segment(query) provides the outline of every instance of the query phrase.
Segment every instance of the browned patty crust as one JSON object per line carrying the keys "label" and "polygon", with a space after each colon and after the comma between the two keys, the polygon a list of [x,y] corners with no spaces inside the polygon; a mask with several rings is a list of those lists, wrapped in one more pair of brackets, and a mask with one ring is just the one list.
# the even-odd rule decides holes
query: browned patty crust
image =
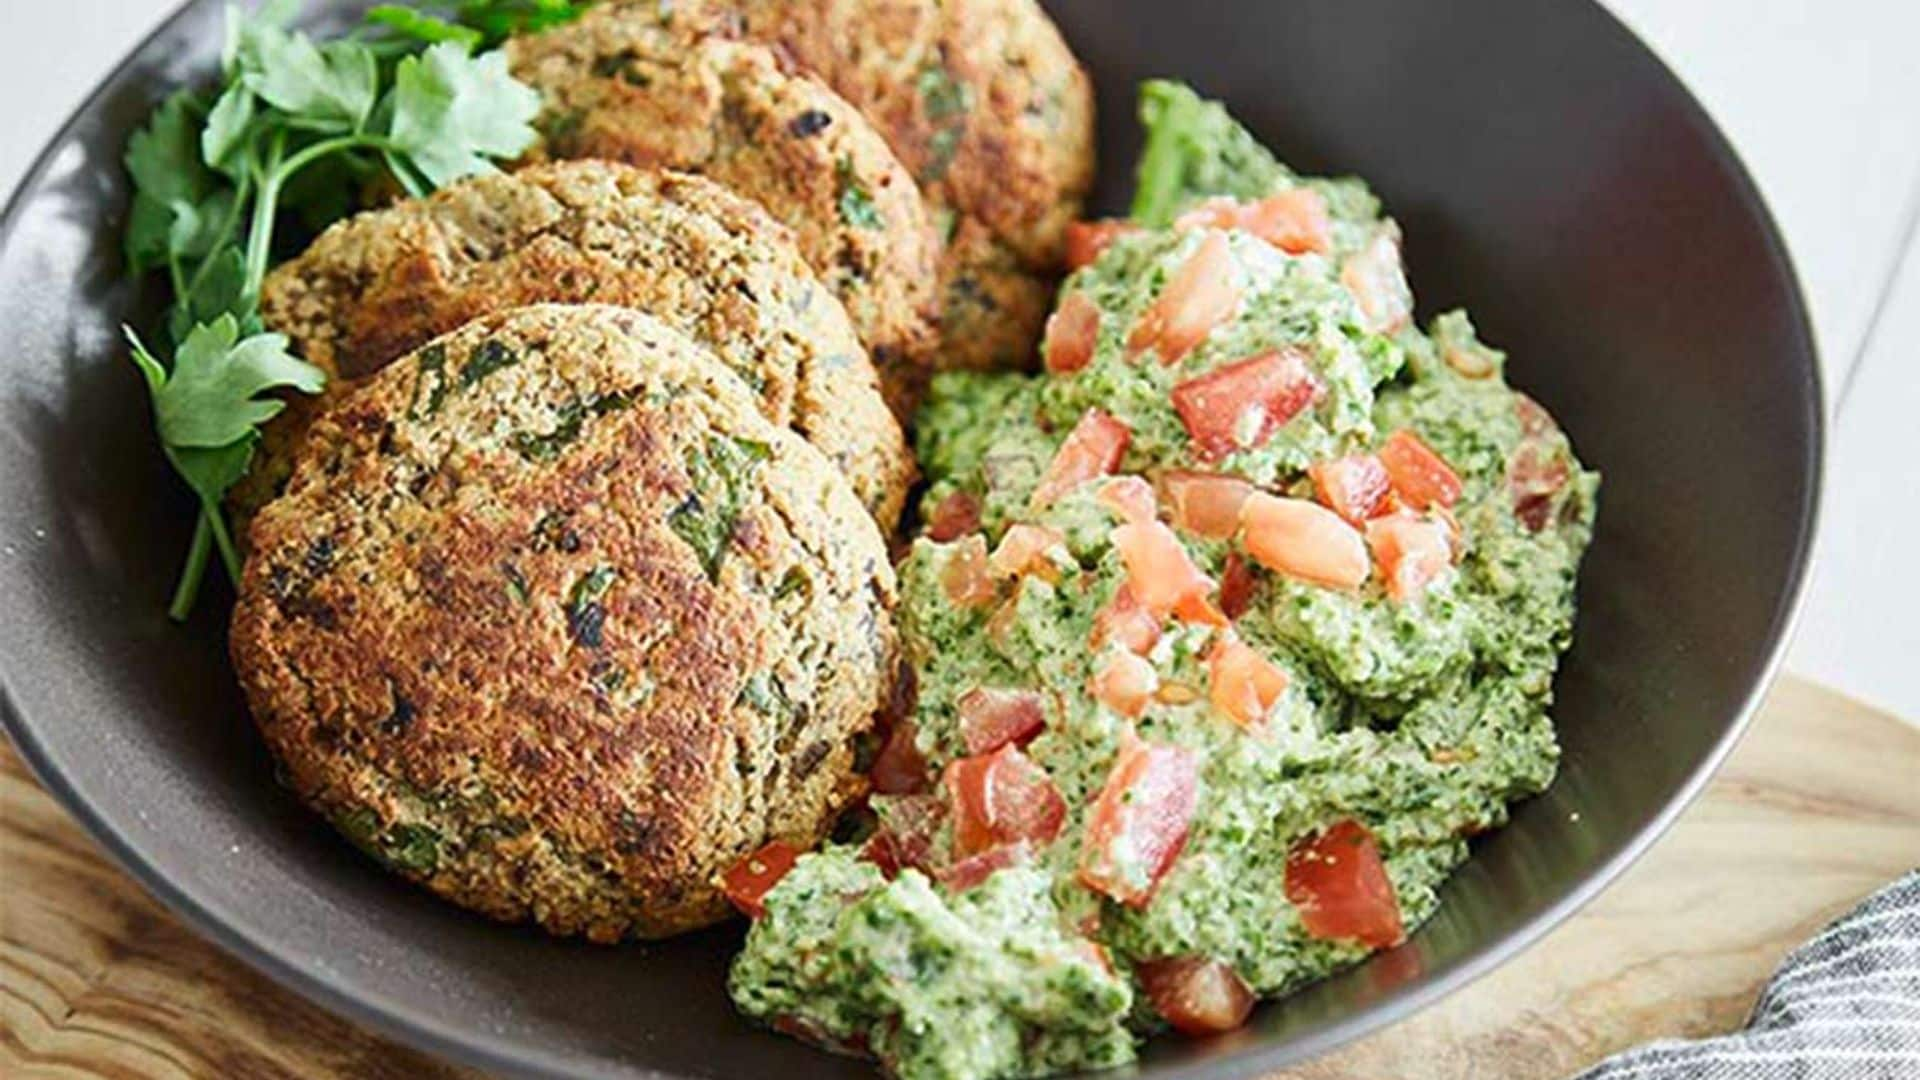
{"label": "browned patty crust", "polygon": [[[288,335],[299,355],[350,380],[366,377],[429,340],[485,313],[538,302],[602,302],[645,310],[707,347],[758,392],[765,416],[798,431],[840,467],[885,531],[893,529],[913,478],[913,464],[898,424],[885,406],[872,366],[837,300],[820,286],[784,228],[755,203],[701,177],[600,162],[557,162],[461,181],[430,197],[359,215],[327,230],[305,253],[272,272],[263,291],[262,308],[267,325]],[[283,484],[304,427],[316,410],[307,406],[276,422],[236,505],[254,510]]]}
{"label": "browned patty crust", "polygon": [[1036,0],[703,0],[738,12],[746,38],[778,46],[870,118],[931,199],[985,224],[994,236],[1030,266],[1052,267],[1061,259],[1065,226],[1077,217],[1095,176],[1092,81]]}
{"label": "browned patty crust", "polygon": [[706,22],[773,47],[820,77],[871,120],[916,179],[951,238],[942,270],[942,369],[1003,367],[1028,363],[1052,302],[1067,224],[1079,216],[1095,175],[1094,104],[1091,80],[1037,0],[703,0]]}
{"label": "browned patty crust", "polygon": [[913,178],[859,112],[816,78],[789,72],[764,47],[715,37],[671,19],[652,4],[643,9],[598,8],[570,25],[508,42],[508,53],[515,75],[543,92],[544,153],[565,158],[593,157],[700,172],[757,201],[792,230],[803,256],[844,305],[881,375],[890,402],[905,412],[917,394],[935,349],[940,238]]}
{"label": "browned patty crust", "polygon": [[445,897],[489,915],[599,940],[672,934],[724,916],[715,875],[771,837],[811,847],[859,790],[852,743],[887,697],[894,656],[894,582],[880,534],[836,470],[801,438],[765,420],[740,382],[706,351],[655,319],[625,308],[538,306],[485,317],[392,364],[322,414],[286,495],[261,511],[232,622],[232,657],[258,724],[296,793],[382,862]]}

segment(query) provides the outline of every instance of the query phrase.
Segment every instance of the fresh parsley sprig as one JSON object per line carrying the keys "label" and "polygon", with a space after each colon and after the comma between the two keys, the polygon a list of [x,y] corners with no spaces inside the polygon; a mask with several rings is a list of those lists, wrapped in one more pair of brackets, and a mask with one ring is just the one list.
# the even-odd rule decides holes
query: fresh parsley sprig
{"label": "fresh parsley sprig", "polygon": [[402,36],[429,43],[454,42],[483,47],[493,47],[511,36],[546,30],[578,19],[596,0],[449,0],[418,6],[383,3],[371,9],[366,16],[369,22]]}
{"label": "fresh parsley sprig", "polygon": [[214,93],[188,88],[169,96],[129,142],[125,161],[136,188],[124,239],[128,261],[138,271],[165,269],[174,298],[166,329],[175,353],[170,367],[129,328],[133,359],[147,381],[163,451],[200,501],[200,518],[169,612],[178,620],[189,614],[214,551],[237,581],[240,560],[220,508],[223,495],[246,474],[263,424],[286,406],[274,392],[318,393],[326,381],[323,372],[290,354],[285,337],[261,332],[259,297],[283,216],[294,213],[316,228],[352,209],[347,193],[383,175],[416,196],[522,153],[534,143],[539,94],[513,79],[500,52],[476,53],[470,34],[395,49],[355,38],[319,42],[288,26],[298,4],[275,0],[250,17],[230,5],[220,84]]}

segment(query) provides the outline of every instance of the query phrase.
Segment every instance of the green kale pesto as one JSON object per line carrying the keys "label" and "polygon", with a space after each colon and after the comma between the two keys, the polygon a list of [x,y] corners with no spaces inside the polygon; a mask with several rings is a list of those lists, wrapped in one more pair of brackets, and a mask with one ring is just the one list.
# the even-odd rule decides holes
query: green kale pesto
{"label": "green kale pesto", "polygon": [[[935,863],[959,843],[943,769],[971,754],[962,701],[979,688],[1038,692],[1046,724],[1021,750],[1062,798],[1065,816],[1054,838],[969,889],[907,867],[889,879],[864,848],[834,846],[805,857],[770,893],[731,975],[730,992],[744,1013],[820,1041],[871,1052],[902,1078],[1030,1076],[1130,1062],[1138,1039],[1166,1027],[1139,975],[1143,962],[1192,957],[1227,965],[1257,996],[1279,996],[1367,956],[1367,944],[1311,932],[1285,886],[1290,852],[1337,822],[1358,822],[1373,836],[1407,930],[1433,915],[1441,883],[1468,855],[1468,837],[1506,822],[1510,805],[1551,783],[1560,753],[1549,713],[1558,658],[1571,642],[1577,573],[1593,529],[1598,483],[1545,412],[1504,382],[1505,354],[1481,342],[1463,312],[1386,333],[1370,331],[1342,272],[1347,260],[1393,227],[1359,181],[1303,179],[1284,168],[1219,106],[1170,83],[1145,89],[1149,135],[1135,216],[1147,228],[1119,240],[1061,287],[1090,299],[1102,318],[1090,362],[1067,374],[942,374],[918,417],[917,445],[928,482],[924,511],[958,495],[979,505],[982,535],[915,543],[900,568],[902,642],[918,678],[911,730],[934,783],[924,799],[949,808],[930,845]],[[1378,565],[1357,588],[1332,588],[1278,572],[1251,558],[1243,536],[1217,540],[1175,528],[1184,556],[1216,583],[1241,566],[1252,580],[1229,628],[1167,618],[1143,655],[1158,691],[1131,717],[1096,692],[1097,675],[1126,645],[1097,639],[1096,623],[1132,578],[1114,531],[1123,521],[1091,482],[1036,509],[1031,497],[1078,418],[1097,407],[1126,425],[1132,436],[1118,471],[1156,484],[1181,470],[1233,475],[1277,496],[1316,498],[1309,466],[1376,450],[1409,431],[1450,465],[1460,489],[1449,507],[1404,507],[1396,513],[1447,530],[1445,564],[1412,595],[1390,595]],[[1321,191],[1333,226],[1329,250],[1290,255],[1239,229],[1226,237],[1241,296],[1232,313],[1174,365],[1131,354],[1126,337],[1202,239],[1199,230],[1169,226],[1185,206],[1216,195],[1251,201],[1299,185]],[[1197,792],[1186,839],[1145,903],[1129,906],[1089,885],[1081,872],[1096,800],[1134,739],[1186,751],[1197,764]],[[1299,351],[1324,392],[1270,434],[1218,459],[1202,457],[1169,395],[1178,382],[1277,348]],[[1286,685],[1254,724],[1230,720],[1210,698],[1211,658],[1228,632],[1286,674]],[[949,586],[1017,524],[1040,527],[1060,541],[1043,572],[999,571],[986,602],[972,602]],[[875,797],[883,827],[899,803]]]}

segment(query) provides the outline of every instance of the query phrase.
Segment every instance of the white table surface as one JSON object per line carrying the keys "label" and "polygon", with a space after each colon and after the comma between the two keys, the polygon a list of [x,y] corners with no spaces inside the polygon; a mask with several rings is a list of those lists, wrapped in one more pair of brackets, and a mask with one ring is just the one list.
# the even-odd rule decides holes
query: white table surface
{"label": "white table surface", "polygon": [[[1739,148],[1782,225],[1811,302],[1837,431],[1832,447],[1822,547],[1814,587],[1789,664],[1794,670],[1920,723],[1920,551],[1920,474],[1909,465],[1908,429],[1920,414],[1920,239],[1920,60],[1920,0],[1605,0],[1687,81]],[[0,83],[9,107],[0,111],[0,179],[10,185],[92,84],[172,6],[175,0],[63,0],[56,4],[6,3],[7,33],[0,37]]]}

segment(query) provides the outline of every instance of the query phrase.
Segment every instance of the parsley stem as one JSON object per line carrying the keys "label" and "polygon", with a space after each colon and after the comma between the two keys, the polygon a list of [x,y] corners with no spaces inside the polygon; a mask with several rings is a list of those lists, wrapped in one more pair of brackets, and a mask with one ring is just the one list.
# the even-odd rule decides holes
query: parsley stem
{"label": "parsley stem", "polygon": [[225,521],[221,506],[217,501],[203,504],[203,518],[210,526],[215,544],[221,556],[230,580],[237,589],[241,577],[243,565]]}
{"label": "parsley stem", "polygon": [[223,250],[229,243],[239,224],[241,212],[245,208],[251,185],[251,176],[244,175],[237,181],[233,198],[219,230],[217,241],[208,249],[209,254],[201,260],[184,289],[176,284],[175,296],[183,299],[190,297],[198,290],[215,261],[211,254]]}
{"label": "parsley stem", "polygon": [[285,180],[281,163],[285,148],[286,136],[284,131],[275,133],[270,143],[265,162],[255,165],[260,178],[260,187],[253,211],[244,264],[245,273],[242,295],[250,301],[257,299],[264,278],[271,247],[271,238],[281,187]]}
{"label": "parsley stem", "polygon": [[187,558],[168,609],[169,617],[178,622],[184,622],[191,613],[213,549],[213,533],[207,510],[203,505],[197,519]]}
{"label": "parsley stem", "polygon": [[318,141],[283,159],[286,137],[281,133],[275,137],[261,171],[262,177],[246,254],[244,295],[257,298],[263,283],[271,253],[272,226],[277,215],[280,197],[286,183],[305,167],[329,155],[360,148],[385,148],[388,141],[382,136],[359,133]]}

